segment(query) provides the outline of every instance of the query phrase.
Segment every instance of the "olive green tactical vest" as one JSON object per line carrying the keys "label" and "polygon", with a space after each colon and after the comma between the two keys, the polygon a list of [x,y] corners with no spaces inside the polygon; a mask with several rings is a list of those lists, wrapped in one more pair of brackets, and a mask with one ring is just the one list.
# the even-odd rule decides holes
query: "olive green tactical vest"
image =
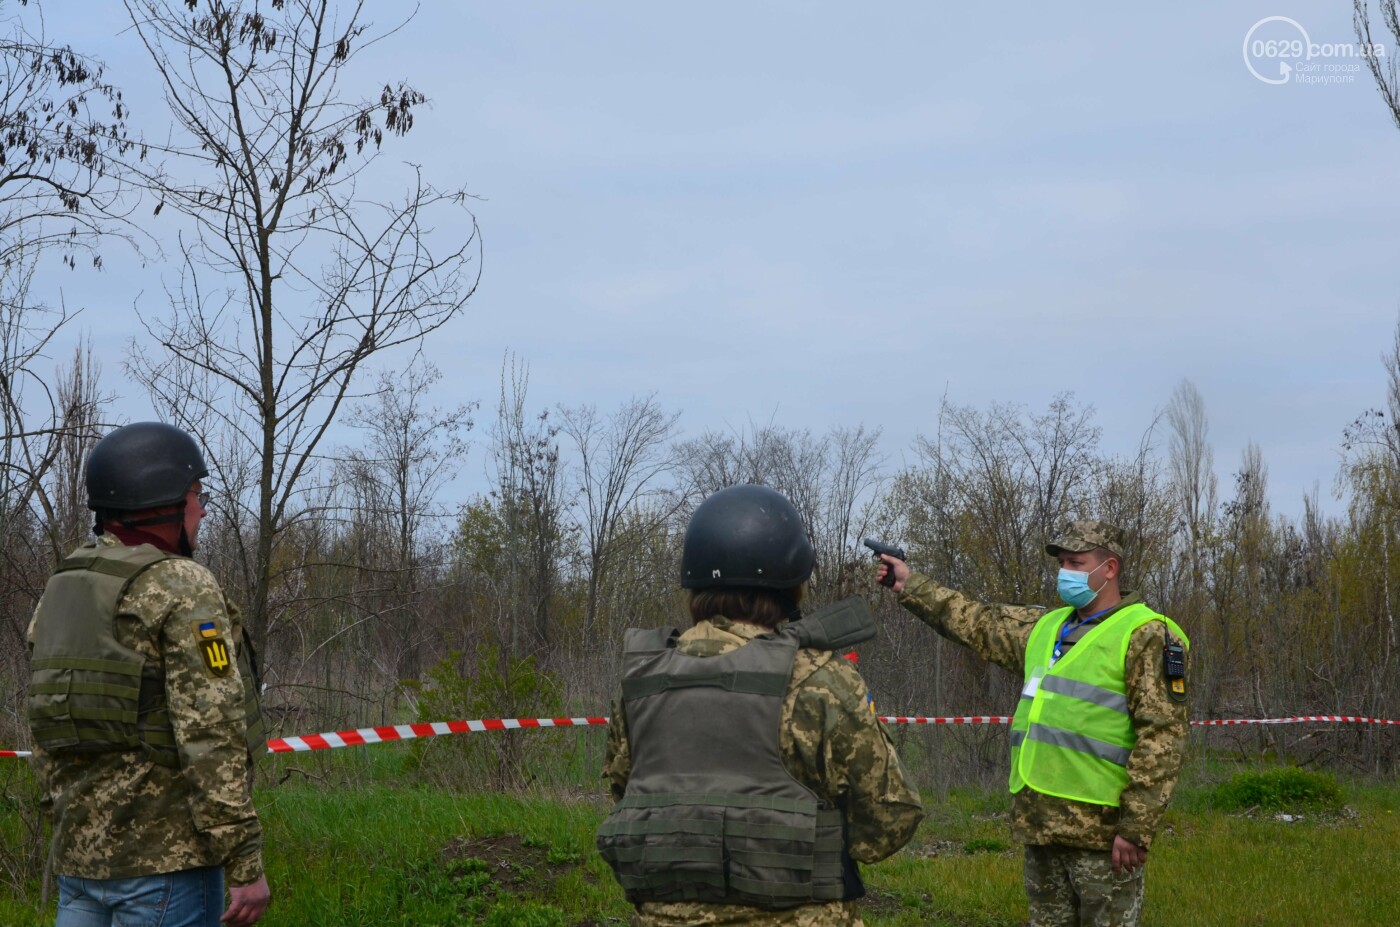
{"label": "olive green tactical vest", "polygon": [[[162,669],[147,665],[142,655],[117,641],[114,630],[118,604],[132,580],[144,570],[172,556],[149,545],[101,547],[89,542],[64,560],[49,582],[36,617],[27,713],[34,742],[53,755],[142,750],[150,760],[171,767],[179,766],[175,738],[167,709]],[[237,644],[238,666],[244,686],[244,706],[249,748],[252,753],[265,744],[257,682],[251,659],[251,648],[245,635]]]}
{"label": "olive green tactical vest", "polygon": [[843,814],[793,777],[782,762],[779,743],[782,708],[798,647],[833,649],[873,637],[876,627],[863,601],[854,597],[778,632],[763,635],[728,653],[707,657],[688,656],[676,650],[677,629],[628,630],[625,643],[623,698],[633,765],[625,794],[598,830],[597,846],[632,903],[693,901],[779,908],[858,897],[863,893],[858,874],[846,851]]}
{"label": "olive green tactical vest", "polygon": [[1125,660],[1130,638],[1137,629],[1152,622],[1161,622],[1188,647],[1189,642],[1177,623],[1136,602],[1117,611],[1092,628],[1051,667],[1052,654],[1060,629],[1074,609],[1065,608],[1047,613],[1036,624],[1027,644],[1024,687],[1011,727],[1010,790],[1014,793],[1026,788],[1061,798],[1116,807],[1128,781],[1127,764],[1136,740],[1126,693]]}

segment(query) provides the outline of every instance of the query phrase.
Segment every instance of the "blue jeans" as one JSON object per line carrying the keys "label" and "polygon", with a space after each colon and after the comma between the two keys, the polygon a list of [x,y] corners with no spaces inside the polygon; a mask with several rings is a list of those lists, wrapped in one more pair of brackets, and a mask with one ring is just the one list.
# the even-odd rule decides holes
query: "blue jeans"
{"label": "blue jeans", "polygon": [[56,927],[219,927],[219,919],[224,909],[224,884],[222,867],[205,867],[164,874],[120,879],[93,879],[65,876],[58,876],[58,910]]}

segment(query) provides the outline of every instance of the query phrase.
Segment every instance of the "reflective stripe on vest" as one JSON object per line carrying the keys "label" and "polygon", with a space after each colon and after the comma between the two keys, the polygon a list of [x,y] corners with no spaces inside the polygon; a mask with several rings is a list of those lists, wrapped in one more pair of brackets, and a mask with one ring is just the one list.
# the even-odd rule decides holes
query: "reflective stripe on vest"
{"label": "reflective stripe on vest", "polygon": [[1132,633],[1150,622],[1161,622],[1189,648],[1189,641],[1176,623],[1139,602],[1123,607],[1089,629],[1061,659],[1050,665],[1058,633],[1074,609],[1064,608],[1046,614],[1035,625],[1027,645],[1023,691],[1012,722],[1010,788],[1013,793],[1027,787],[1047,795],[1115,807],[1128,780],[1127,766],[1135,740],[1125,686],[1125,658]]}
{"label": "reflective stripe on vest", "polygon": [[859,887],[848,885],[842,813],[792,777],[782,762],[779,745],[782,707],[798,646],[794,633],[767,634],[724,654],[707,657],[688,656],[675,649],[674,631],[628,631],[622,696],[633,763],[626,793],[599,828],[596,844],[632,903],[694,901],[776,908],[855,897]]}
{"label": "reflective stripe on vest", "polygon": [[[142,654],[120,643],[113,634],[118,604],[132,580],[149,567],[174,556],[150,546],[100,546],[89,543],[64,560],[47,585],[35,621],[35,634],[27,714],[34,742],[52,755],[142,750],[149,760],[170,767],[179,766],[175,736],[167,708],[161,667],[147,665]],[[238,642],[238,667],[243,676],[245,720],[251,747],[264,743],[257,693],[246,642]]]}

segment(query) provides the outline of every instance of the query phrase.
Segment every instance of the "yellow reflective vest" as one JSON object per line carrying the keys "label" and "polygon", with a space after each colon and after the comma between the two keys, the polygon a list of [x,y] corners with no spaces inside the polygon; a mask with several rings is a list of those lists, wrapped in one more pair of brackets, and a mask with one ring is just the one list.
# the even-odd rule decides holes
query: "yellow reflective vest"
{"label": "yellow reflective vest", "polygon": [[1125,682],[1125,660],[1131,634],[1146,623],[1161,622],[1187,647],[1189,642],[1177,623],[1137,602],[1119,609],[1094,626],[1052,665],[1053,651],[1062,627],[1075,611],[1067,607],[1047,613],[1036,624],[1027,644],[1023,692],[1012,723],[1010,789],[1014,794],[1024,788],[1065,799],[1116,807],[1128,780],[1127,763],[1136,739],[1128,704]]}

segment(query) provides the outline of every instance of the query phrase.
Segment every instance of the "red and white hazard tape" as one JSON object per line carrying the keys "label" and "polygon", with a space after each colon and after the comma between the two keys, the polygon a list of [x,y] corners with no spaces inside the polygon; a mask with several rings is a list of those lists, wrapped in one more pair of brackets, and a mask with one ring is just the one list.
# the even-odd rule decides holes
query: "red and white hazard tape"
{"label": "red and white hazard tape", "polygon": [[[582,726],[604,726],[609,723],[606,717],[581,718],[495,719],[427,723],[357,729],[276,739],[268,742],[269,752],[278,753],[320,750],[388,741],[430,737],[444,734],[531,728]],[[920,717],[880,717],[886,723],[937,724],[965,724],[1010,723],[1010,716]]]}
{"label": "red and white hazard tape", "polygon": [[[607,726],[607,717],[583,717],[579,718],[540,718],[464,720],[364,728],[272,739],[267,745],[270,753],[304,752],[469,732],[560,727]],[[1255,719],[1220,719],[1191,721],[1192,726],[1268,725],[1310,723],[1347,723],[1400,726],[1400,720],[1351,716],[1330,715]],[[1011,716],[971,716],[949,717],[914,716],[879,716],[883,723],[938,725],[1010,724]],[[0,750],[0,758],[26,758],[32,755],[29,751]]]}
{"label": "red and white hazard tape", "polygon": [[945,725],[968,724],[1009,724],[1013,719],[1009,716],[978,716],[944,717],[902,716],[880,716],[879,720],[885,723],[904,724],[926,724]]}
{"label": "red and white hazard tape", "polygon": [[274,739],[268,742],[269,753],[300,752],[457,733],[534,728],[607,725],[607,717],[586,717],[582,718],[494,719],[439,722],[366,728]]}
{"label": "red and white hazard tape", "polygon": [[1280,724],[1291,724],[1317,722],[1336,723],[1353,723],[1400,726],[1400,720],[1390,719],[1381,719],[1357,716],[1332,716],[1305,716],[1265,719],[1232,719],[1198,720],[1189,722],[1194,726],[1221,726],[1263,724],[1267,725]]}
{"label": "red and white hazard tape", "polygon": [[[607,717],[582,718],[494,719],[442,722],[358,729],[277,739],[268,742],[269,751],[275,753],[312,751],[387,741],[429,737],[443,734],[530,728],[607,725]],[[1273,719],[1237,719],[1190,722],[1195,725],[1274,724],[1314,722],[1347,722],[1397,725],[1400,721],[1349,716],[1311,716]],[[879,716],[883,723],[904,724],[959,725],[968,724],[1011,724],[1012,716],[971,716],[949,717],[909,716]]]}
{"label": "red and white hazard tape", "polygon": [[[1194,720],[1189,723],[1193,726],[1274,725],[1283,724],[1314,723],[1352,723],[1400,726],[1400,720],[1369,718],[1370,717],[1330,715],[1326,716],[1302,716],[1261,719],[1228,719]],[[907,716],[881,716],[879,720],[886,723],[909,724],[1009,724],[1013,719],[1009,716],[933,717]]]}

